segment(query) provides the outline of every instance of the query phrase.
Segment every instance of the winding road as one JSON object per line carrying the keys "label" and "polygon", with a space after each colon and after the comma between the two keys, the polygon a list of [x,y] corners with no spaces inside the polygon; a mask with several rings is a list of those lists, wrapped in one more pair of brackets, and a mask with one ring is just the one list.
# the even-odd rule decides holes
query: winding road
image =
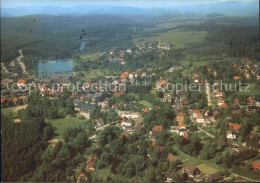
{"label": "winding road", "polygon": [[17,62],[20,66],[22,68],[23,74],[27,74],[25,75],[29,76],[26,70],[26,68],[23,62],[22,61],[23,56],[24,58],[22,51],[22,49],[19,49],[18,51],[20,55],[20,57],[19,55],[16,59]]}
{"label": "winding road", "polygon": [[212,106],[210,95],[210,85],[206,80],[206,92],[207,96],[208,106]]}

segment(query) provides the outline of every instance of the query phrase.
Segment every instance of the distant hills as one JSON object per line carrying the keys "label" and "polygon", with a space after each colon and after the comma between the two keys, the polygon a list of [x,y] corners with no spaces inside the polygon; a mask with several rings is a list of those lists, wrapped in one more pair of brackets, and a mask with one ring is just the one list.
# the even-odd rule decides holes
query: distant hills
{"label": "distant hills", "polygon": [[259,6],[258,1],[252,2],[234,2],[229,1],[227,2],[221,2],[206,4],[186,4],[178,5],[167,8],[144,8],[125,6],[105,6],[85,5],[66,8],[67,7],[51,6],[26,6],[11,8],[1,8],[1,16],[20,16],[38,14],[60,15],[69,14],[79,15],[90,14],[100,14],[123,15],[153,15],[176,14],[188,13],[203,14],[211,14],[213,13],[226,15],[231,16],[250,16],[259,14]]}

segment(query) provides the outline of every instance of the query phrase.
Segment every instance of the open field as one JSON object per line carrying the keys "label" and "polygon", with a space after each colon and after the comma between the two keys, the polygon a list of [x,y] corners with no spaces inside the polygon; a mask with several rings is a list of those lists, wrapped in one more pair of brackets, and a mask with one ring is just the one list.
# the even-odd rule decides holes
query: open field
{"label": "open field", "polygon": [[105,53],[103,52],[98,52],[89,54],[81,55],[80,54],[80,58],[84,60],[94,60],[100,57]]}
{"label": "open field", "polygon": [[46,119],[46,123],[47,122],[51,124],[56,128],[55,132],[57,133],[57,139],[62,139],[64,133],[67,128],[70,128],[79,127],[85,124],[86,122],[86,120],[81,120],[77,117],[76,117],[69,116],[69,115],[64,118],[58,119]]}
{"label": "open field", "polygon": [[216,169],[211,167],[204,164],[201,164],[197,165],[197,166],[203,174],[204,174],[208,175],[217,173],[219,171]]}
{"label": "open field", "polygon": [[259,87],[258,86],[254,84],[250,84],[249,89],[248,87],[247,91],[245,91],[247,87],[248,86],[245,86],[241,87],[241,91],[240,91],[235,94],[246,96],[255,96],[259,94],[259,89],[258,89]]}
{"label": "open field", "polygon": [[146,38],[145,39],[146,41],[150,41],[159,40],[162,42],[164,42],[175,45],[175,48],[184,48],[186,44],[193,43],[199,43],[203,42],[205,38],[208,33],[204,31],[199,31],[185,32],[175,31],[171,31],[169,32],[163,33],[157,36]]}
{"label": "open field", "polygon": [[151,108],[152,106],[153,105],[149,102],[145,100],[142,100],[138,102],[146,107]]}
{"label": "open field", "polygon": [[23,106],[18,106],[5,108],[1,108],[1,112],[4,114],[8,114],[8,116],[11,112],[13,116],[13,117],[17,117],[17,114],[18,110],[23,109],[24,109],[28,106],[26,105],[21,105]]}

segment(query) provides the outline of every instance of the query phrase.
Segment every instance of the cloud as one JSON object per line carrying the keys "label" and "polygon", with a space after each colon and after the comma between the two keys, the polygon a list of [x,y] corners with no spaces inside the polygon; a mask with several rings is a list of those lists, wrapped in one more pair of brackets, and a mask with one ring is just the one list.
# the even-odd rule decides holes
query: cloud
{"label": "cloud", "polygon": [[139,1],[135,0],[111,0],[113,1],[107,0],[108,1],[100,0],[2,0],[1,3],[1,7],[6,8],[12,7],[29,6],[61,6],[65,7],[74,6],[85,4],[90,5],[101,5],[110,6],[108,5],[124,6],[147,7],[169,7],[181,4],[194,4],[201,3],[206,4],[204,3],[210,4],[208,3],[223,2],[228,1],[249,2],[256,2],[259,0],[170,0],[172,1],[166,0],[143,0]]}

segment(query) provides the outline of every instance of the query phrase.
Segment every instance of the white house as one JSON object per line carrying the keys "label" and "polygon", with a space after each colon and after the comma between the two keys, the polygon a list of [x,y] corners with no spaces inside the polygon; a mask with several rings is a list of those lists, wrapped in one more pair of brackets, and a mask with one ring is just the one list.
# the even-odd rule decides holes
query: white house
{"label": "white house", "polygon": [[175,133],[179,133],[179,129],[178,126],[171,126],[170,128],[170,132]]}
{"label": "white house", "polygon": [[223,92],[219,92],[221,91],[215,93],[217,94],[214,96],[218,97],[222,97],[223,96]]}
{"label": "white house", "polygon": [[236,139],[236,135],[231,132],[233,131],[229,130],[227,132],[226,138],[227,136],[227,139]]}
{"label": "white house", "polygon": [[128,120],[124,119],[122,119],[121,124],[121,126],[132,126],[132,122]]}
{"label": "white house", "polygon": [[129,77],[130,81],[131,80],[134,78],[134,74],[130,73],[128,77]]}
{"label": "white house", "polygon": [[132,50],[131,49],[127,49],[126,52],[131,54],[132,52]]}
{"label": "white house", "polygon": [[205,119],[205,118],[200,112],[197,116],[197,123],[204,123]]}
{"label": "white house", "polygon": [[197,118],[197,115],[201,113],[200,112],[199,110],[193,110],[193,118]]}
{"label": "white house", "polygon": [[218,106],[220,106],[224,104],[225,103],[223,98],[220,97],[218,100]]}
{"label": "white house", "polygon": [[134,119],[138,119],[140,115],[138,112],[126,111],[117,111],[118,115],[122,118]]}

